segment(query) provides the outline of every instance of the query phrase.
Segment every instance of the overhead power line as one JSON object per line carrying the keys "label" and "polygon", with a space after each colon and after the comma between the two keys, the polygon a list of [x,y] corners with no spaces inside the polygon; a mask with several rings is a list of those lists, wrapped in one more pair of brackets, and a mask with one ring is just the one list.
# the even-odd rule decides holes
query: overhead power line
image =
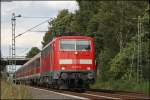
{"label": "overhead power line", "polygon": [[1,2],[12,2],[12,0],[1,0]]}
{"label": "overhead power line", "polygon": [[47,32],[49,30],[45,31],[29,31],[32,32]]}
{"label": "overhead power line", "polygon": [[49,17],[36,17],[32,16],[34,17],[22,16],[22,18],[51,18]]}
{"label": "overhead power line", "polygon": [[14,37],[16,38],[26,33],[39,26],[51,20],[53,18],[46,20],[37,25],[36,25],[33,27],[29,29],[24,32],[19,34],[16,36]]}

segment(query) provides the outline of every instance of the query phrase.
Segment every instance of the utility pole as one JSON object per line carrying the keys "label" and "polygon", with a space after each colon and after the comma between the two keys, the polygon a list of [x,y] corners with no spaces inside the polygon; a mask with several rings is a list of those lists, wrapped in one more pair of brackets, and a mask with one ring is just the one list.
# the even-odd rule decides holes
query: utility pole
{"label": "utility pole", "polygon": [[15,13],[14,14],[13,12],[11,21],[12,23],[12,70],[13,72],[16,68],[14,67],[16,67],[15,54],[15,28],[16,24]]}
{"label": "utility pole", "polygon": [[15,58],[16,54],[15,41],[15,33],[16,21],[16,17],[21,17],[21,15],[15,16],[15,13],[12,13],[11,24],[12,22],[12,64],[11,62],[12,66],[12,71],[13,73],[16,69],[16,62]]}
{"label": "utility pole", "polygon": [[136,71],[135,77],[136,75],[136,80],[139,84],[142,80],[142,40],[141,39],[142,33],[144,33],[142,26],[142,21],[145,19],[140,17],[142,16],[138,16],[138,18],[133,18],[131,19],[136,19],[137,21],[137,31],[138,29],[137,34],[137,63],[138,64],[134,65],[134,59],[136,58],[134,52],[135,54],[136,48],[136,42],[134,42],[133,48],[134,48],[132,56],[131,60],[132,59],[130,67],[130,72],[129,79],[130,81],[133,76],[134,70],[135,67],[135,73]]}
{"label": "utility pole", "polygon": [[138,18],[138,49],[137,53],[138,51],[137,65],[137,82],[141,82],[142,76],[142,67],[141,69],[142,65],[142,53],[141,55],[142,51],[141,53],[142,49],[142,43],[141,39],[142,27],[142,22],[141,24],[142,19],[139,15]]}
{"label": "utility pole", "polygon": [[11,45],[9,45],[9,58],[8,56],[9,59],[8,64],[9,62],[8,66],[9,65],[8,67],[9,73],[11,68],[10,66],[11,64]]}

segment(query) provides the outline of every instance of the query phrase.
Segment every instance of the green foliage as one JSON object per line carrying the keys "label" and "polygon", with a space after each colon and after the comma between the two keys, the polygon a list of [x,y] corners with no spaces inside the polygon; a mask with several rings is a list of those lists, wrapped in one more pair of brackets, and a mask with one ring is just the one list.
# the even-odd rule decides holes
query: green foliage
{"label": "green foliage", "polygon": [[149,91],[150,93],[149,88],[150,88],[149,85],[149,81],[145,81],[140,84],[132,81],[122,80],[112,80],[106,81],[98,80],[98,78],[95,84],[90,86],[90,88],[95,89],[105,89],[106,91],[106,89],[110,90],[121,91],[123,90],[124,91],[139,92],[143,92],[144,94],[149,95]]}
{"label": "green foliage", "polygon": [[36,47],[32,47],[31,49],[27,54],[26,58],[32,58],[33,57],[40,52],[40,51],[41,50]]}
{"label": "green foliage", "polygon": [[[129,41],[131,42],[128,42],[126,47],[122,49],[121,50],[113,59],[111,62],[111,67],[110,71],[112,75],[112,76],[114,79],[129,78],[130,72],[130,70],[131,62],[134,69],[133,70],[134,78],[136,78],[135,73],[136,75],[136,68],[138,67],[138,55],[139,57],[138,51],[138,47],[139,43],[138,39],[138,35],[137,34]],[[149,64],[150,59],[149,52],[149,48],[150,50],[149,46],[150,38],[148,34],[149,34],[149,17],[146,15],[149,13],[145,12],[143,13],[145,13],[143,17],[144,19],[145,17],[143,24],[142,22],[143,27],[142,27],[144,31],[143,30],[140,36],[141,40],[142,40],[141,43],[141,49],[139,53],[141,54],[142,76],[142,77],[144,80],[148,80],[150,79],[149,72],[150,69]],[[134,55],[134,59],[133,57]]]}
{"label": "green foliage", "polygon": [[61,11],[60,11],[57,17],[57,18],[54,19],[52,23],[52,27],[48,30],[51,30],[57,33],[70,32],[71,30],[70,25],[71,27],[71,22],[73,19],[73,14],[68,11],[69,10],[65,9]]}
{"label": "green foliage", "polygon": [[110,62],[112,58],[112,56],[111,52],[112,54],[111,50],[110,50],[107,48],[105,48],[101,53],[99,56],[99,59],[98,59],[100,63],[99,62],[97,67],[100,69],[100,74],[101,80],[106,81],[108,81],[110,76],[109,71],[110,67],[110,63],[107,62]]}
{"label": "green foliage", "polygon": [[46,31],[44,38],[43,36],[43,41],[40,43],[42,43],[42,47],[43,47],[50,42],[50,41],[53,37],[51,32],[49,30],[47,33]]}
{"label": "green foliage", "polygon": [[[137,65],[138,61],[137,63],[138,55],[138,47],[139,43],[138,40],[137,42],[138,38],[136,35],[135,38],[134,36],[131,43],[128,43],[127,47],[122,49],[121,50],[113,59],[111,62],[111,67],[110,71],[113,73],[111,73],[113,78],[118,79],[122,78],[123,77],[128,73],[129,73],[131,64],[132,62],[130,61],[133,61],[133,65],[131,65],[135,68],[139,65]],[[142,50],[141,49],[140,53],[142,56],[141,60],[142,62],[142,68],[143,72],[142,74],[144,75],[142,75],[144,79],[149,79],[149,63],[150,59],[148,53],[149,53],[149,49],[148,44],[149,46],[149,41],[148,37],[145,37],[145,34],[143,34],[140,36],[143,41],[141,42],[142,48],[141,46]],[[134,72],[136,72],[136,68],[135,70],[134,68]],[[134,55],[134,58],[131,57]]]}

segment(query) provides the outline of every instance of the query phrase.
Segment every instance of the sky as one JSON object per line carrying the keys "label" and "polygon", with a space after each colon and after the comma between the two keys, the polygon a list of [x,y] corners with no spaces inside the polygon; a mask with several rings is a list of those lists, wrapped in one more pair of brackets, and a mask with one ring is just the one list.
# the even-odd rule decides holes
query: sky
{"label": "sky", "polygon": [[[1,2],[1,47],[2,57],[8,57],[10,53],[9,52],[9,47],[11,46],[12,40],[12,25],[11,23],[12,13],[15,13],[16,16],[20,14],[21,14],[22,17],[16,17],[16,33],[15,31],[16,36],[21,33],[22,33],[31,28],[46,20],[57,17],[57,16],[60,10],[66,9],[70,10],[68,11],[74,13],[77,9],[78,11],[78,5],[76,1],[13,1],[11,2]],[[40,50],[42,47],[41,40],[42,42],[43,38],[44,34],[45,36],[45,32],[34,32],[37,31],[47,31],[48,29],[48,23],[45,23],[32,30],[33,32],[28,32],[16,38],[16,56],[26,56],[26,53],[33,47],[38,47]],[[11,71],[11,66],[7,66],[7,71]],[[22,66],[16,66],[17,69],[16,70]],[[41,18],[36,18],[38,17],[43,17]]]}
{"label": "sky", "polygon": [[[73,13],[77,10],[78,10],[78,5],[76,1],[14,1],[12,2],[1,2],[1,41],[2,53],[2,57],[8,57],[9,55],[9,47],[11,44],[12,43],[11,38],[12,40],[11,21],[12,13],[15,13],[16,16],[20,14],[21,14],[22,17],[19,18],[18,16],[16,19],[16,35],[17,35],[24,32],[28,29],[48,19],[56,17],[61,10],[66,9]],[[33,32],[28,32],[21,36],[17,38],[16,39],[16,56],[25,56],[27,52],[32,48],[30,47],[35,47],[35,46],[41,49],[42,47],[41,42],[45,33],[46,32],[34,32],[37,31],[47,31],[48,29],[48,23],[44,23],[46,24],[43,24],[31,31],[35,31]],[[31,18],[33,17],[44,17],[42,18]]]}

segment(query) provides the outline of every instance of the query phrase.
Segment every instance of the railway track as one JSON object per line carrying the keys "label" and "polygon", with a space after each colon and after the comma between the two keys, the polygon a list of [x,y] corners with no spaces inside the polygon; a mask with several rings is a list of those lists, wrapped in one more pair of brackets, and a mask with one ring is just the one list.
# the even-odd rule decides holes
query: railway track
{"label": "railway track", "polygon": [[142,99],[149,100],[150,98],[150,97],[145,95],[142,93],[131,92],[123,91],[115,91],[111,90],[99,89],[89,89],[83,92],[84,91],[76,90],[60,90],[52,89],[44,87],[35,87],[34,85],[34,88],[36,88],[49,91],[53,91],[59,93],[67,94],[70,95],[77,96],[89,99],[114,99],[121,100],[130,99],[134,99],[138,100],[136,99],[144,100]]}
{"label": "railway track", "polygon": [[99,91],[89,90],[90,91],[86,91],[86,93],[91,94],[97,95],[101,95],[111,97],[118,99],[143,99],[141,100],[146,99],[150,99],[150,98],[142,93],[130,92],[123,91],[119,91],[105,90],[101,91],[100,89]]}

